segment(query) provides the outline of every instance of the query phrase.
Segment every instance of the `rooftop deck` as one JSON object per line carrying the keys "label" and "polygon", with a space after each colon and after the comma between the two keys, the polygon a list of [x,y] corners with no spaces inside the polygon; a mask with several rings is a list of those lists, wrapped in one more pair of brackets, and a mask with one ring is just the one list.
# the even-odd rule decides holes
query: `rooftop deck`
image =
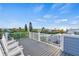
{"label": "rooftop deck", "polygon": [[41,42],[35,40],[27,39],[29,38],[25,39],[19,41],[22,46],[23,44],[24,50],[23,51],[25,56],[29,56],[27,55],[34,56],[56,56],[60,54],[60,49],[55,47]]}

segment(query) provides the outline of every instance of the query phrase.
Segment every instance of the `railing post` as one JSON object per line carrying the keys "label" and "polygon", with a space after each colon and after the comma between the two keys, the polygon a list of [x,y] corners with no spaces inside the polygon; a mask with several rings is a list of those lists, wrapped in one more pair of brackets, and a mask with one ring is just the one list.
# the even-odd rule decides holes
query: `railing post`
{"label": "railing post", "polygon": [[47,43],[48,41],[48,39],[49,35],[47,33],[46,38]]}
{"label": "railing post", "polygon": [[34,32],[32,32],[32,38],[35,39],[34,36]]}
{"label": "railing post", "polygon": [[38,30],[38,41],[40,41],[40,32]]}
{"label": "railing post", "polygon": [[60,48],[63,52],[64,50],[64,35],[60,35]]}
{"label": "railing post", "polygon": [[31,32],[29,30],[29,37],[31,40]]}

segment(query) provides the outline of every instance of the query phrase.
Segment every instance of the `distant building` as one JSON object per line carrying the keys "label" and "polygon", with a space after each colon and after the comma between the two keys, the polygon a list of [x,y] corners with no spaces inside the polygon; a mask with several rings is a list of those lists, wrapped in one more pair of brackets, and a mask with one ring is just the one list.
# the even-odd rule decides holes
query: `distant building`
{"label": "distant building", "polygon": [[79,29],[70,29],[66,32],[69,34],[72,34],[79,33]]}

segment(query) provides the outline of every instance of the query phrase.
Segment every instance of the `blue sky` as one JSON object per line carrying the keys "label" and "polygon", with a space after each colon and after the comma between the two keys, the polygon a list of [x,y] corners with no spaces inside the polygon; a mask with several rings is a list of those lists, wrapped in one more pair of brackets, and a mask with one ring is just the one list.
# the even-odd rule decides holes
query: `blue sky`
{"label": "blue sky", "polygon": [[31,21],[34,28],[41,28],[43,27],[51,29],[56,28],[61,28],[59,29],[64,28],[62,29],[71,28],[79,28],[79,4],[75,3],[73,4],[69,3],[71,4],[67,3],[68,4],[64,3],[59,3],[61,4],[55,3],[51,3],[45,4],[43,3],[39,4],[35,4],[29,3],[31,4],[25,3],[21,3],[17,4],[19,3],[15,4],[17,3],[11,4],[13,3],[9,4],[7,3],[5,4],[0,4],[0,28],[13,28],[18,27],[16,28],[20,27],[24,27],[24,24],[27,24],[28,25],[30,21]]}

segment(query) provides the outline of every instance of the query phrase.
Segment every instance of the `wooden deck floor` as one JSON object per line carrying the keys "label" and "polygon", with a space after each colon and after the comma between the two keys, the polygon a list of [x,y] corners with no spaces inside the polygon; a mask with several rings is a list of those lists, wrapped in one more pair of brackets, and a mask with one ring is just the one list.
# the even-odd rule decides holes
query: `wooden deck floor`
{"label": "wooden deck floor", "polygon": [[35,40],[29,39],[23,39],[25,40],[20,40],[20,44],[23,45],[24,49],[23,51],[25,56],[29,56],[27,55],[34,56],[58,56],[56,55],[60,54],[60,49],[57,48],[53,46],[40,42]]}

